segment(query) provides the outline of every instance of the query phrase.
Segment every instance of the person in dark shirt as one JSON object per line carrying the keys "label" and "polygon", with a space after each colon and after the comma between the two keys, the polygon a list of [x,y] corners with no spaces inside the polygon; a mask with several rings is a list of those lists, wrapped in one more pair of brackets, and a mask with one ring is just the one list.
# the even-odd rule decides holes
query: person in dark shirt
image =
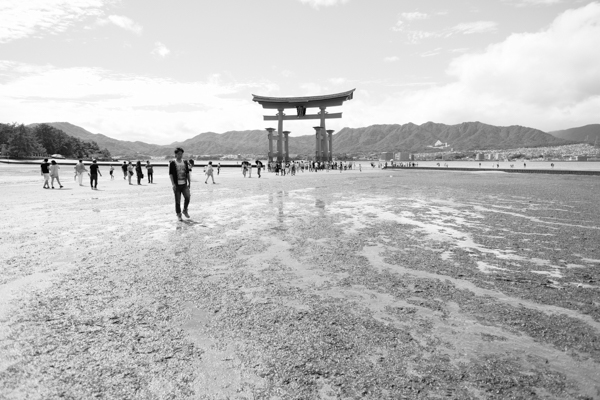
{"label": "person in dark shirt", "polygon": [[[175,198],[175,208],[178,220],[183,222],[182,213],[186,218],[190,218],[188,212],[188,208],[190,201],[191,173],[188,161],[182,159],[184,151],[181,147],[175,149],[176,159],[170,162],[169,167],[169,174]],[[181,209],[181,197],[182,193],[184,198],[184,206],[182,211]]]}
{"label": "person in dark shirt", "polygon": [[258,177],[261,178],[261,171],[263,167],[263,163],[259,160],[256,160],[256,164],[257,168]]}
{"label": "person in dark shirt", "polygon": [[127,177],[127,173],[128,169],[126,161],[124,161],[122,166],[121,167],[124,175],[124,179],[125,181]]}
{"label": "person in dark shirt", "polygon": [[102,176],[99,169],[99,166],[96,161],[95,158],[90,166],[90,170],[89,174],[90,178],[90,183],[92,190],[97,190],[98,176],[98,175]]}
{"label": "person in dark shirt", "polygon": [[41,174],[44,178],[44,183],[43,188],[46,189],[50,189],[49,183],[50,175],[48,159],[46,158],[42,164],[41,162]]}
{"label": "person in dark shirt", "polygon": [[148,179],[148,183],[151,184],[153,183],[153,167],[150,162],[151,161],[147,161],[147,163],[145,167],[147,171]]}
{"label": "person in dark shirt", "polygon": [[143,173],[142,168],[141,161],[138,160],[136,163],[135,172],[136,170],[137,184],[140,185],[141,185],[141,181],[144,176]]}

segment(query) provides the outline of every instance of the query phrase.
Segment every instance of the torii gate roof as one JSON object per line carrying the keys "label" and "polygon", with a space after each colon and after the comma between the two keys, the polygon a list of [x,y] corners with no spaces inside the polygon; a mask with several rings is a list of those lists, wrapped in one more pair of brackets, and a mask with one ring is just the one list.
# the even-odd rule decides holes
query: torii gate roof
{"label": "torii gate roof", "polygon": [[320,107],[341,106],[344,101],[353,99],[353,92],[357,89],[353,89],[345,92],[334,94],[316,96],[296,97],[271,97],[255,95],[253,93],[253,101],[257,102],[263,106],[263,108],[274,109],[297,108],[295,107],[302,106],[306,108],[315,107]]}

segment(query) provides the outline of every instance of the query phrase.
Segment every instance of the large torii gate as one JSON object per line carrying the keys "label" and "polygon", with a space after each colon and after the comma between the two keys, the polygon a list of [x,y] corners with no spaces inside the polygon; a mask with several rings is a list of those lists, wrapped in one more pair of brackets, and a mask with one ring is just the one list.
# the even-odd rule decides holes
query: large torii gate
{"label": "large torii gate", "polygon": [[[320,162],[325,161],[332,161],[332,138],[333,130],[326,130],[325,123],[325,119],[342,118],[342,113],[328,113],[325,108],[330,107],[341,106],[345,100],[352,100],[354,89],[342,93],[318,96],[298,97],[270,97],[253,95],[253,101],[257,102],[262,105],[264,109],[275,109],[279,112],[274,116],[264,116],[264,121],[278,121],[277,137],[273,135],[275,128],[267,128],[269,141],[269,162],[273,161],[273,140],[277,140],[277,155],[276,159],[278,162],[289,161],[289,148],[288,143],[290,131],[283,131],[283,120],[310,120],[315,119],[320,120],[320,125],[314,128],[316,132],[316,143],[315,160]],[[286,115],[283,111],[290,108],[296,108],[297,115]],[[321,110],[316,114],[306,114],[307,108],[318,108]]]}

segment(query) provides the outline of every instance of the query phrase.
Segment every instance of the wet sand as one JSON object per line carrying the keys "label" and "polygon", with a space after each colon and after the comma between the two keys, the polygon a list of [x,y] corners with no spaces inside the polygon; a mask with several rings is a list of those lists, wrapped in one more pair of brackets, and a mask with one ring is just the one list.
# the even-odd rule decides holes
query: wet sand
{"label": "wet sand", "polygon": [[167,170],[158,169],[154,185],[128,186],[117,169],[115,181],[101,177],[98,191],[76,185],[71,174],[63,171],[65,189],[43,190],[40,177],[26,169],[18,171],[0,168],[0,399],[82,398],[263,399],[529,398],[577,399],[600,398],[600,179],[592,176],[534,175],[403,170],[302,173],[292,178],[269,174],[245,180],[238,170],[223,170],[215,185],[207,184],[197,170],[192,187],[191,220],[176,221]]}

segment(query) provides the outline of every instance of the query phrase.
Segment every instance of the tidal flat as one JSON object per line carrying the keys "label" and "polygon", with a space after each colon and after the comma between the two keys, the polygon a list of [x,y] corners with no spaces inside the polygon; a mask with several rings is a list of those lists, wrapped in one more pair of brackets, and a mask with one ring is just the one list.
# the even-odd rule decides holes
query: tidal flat
{"label": "tidal flat", "polygon": [[62,171],[64,189],[43,190],[37,167],[0,166],[0,399],[110,398],[147,399],[595,399],[600,398],[600,178],[593,176],[546,175],[408,170],[375,170],[305,173],[284,177],[269,173],[244,179],[238,169],[223,169],[214,184],[204,184],[203,171],[194,171],[189,221],[177,222],[167,169],[156,169],[155,184],[127,185],[118,169],[112,182],[105,169],[96,191],[76,185],[69,168]]}

